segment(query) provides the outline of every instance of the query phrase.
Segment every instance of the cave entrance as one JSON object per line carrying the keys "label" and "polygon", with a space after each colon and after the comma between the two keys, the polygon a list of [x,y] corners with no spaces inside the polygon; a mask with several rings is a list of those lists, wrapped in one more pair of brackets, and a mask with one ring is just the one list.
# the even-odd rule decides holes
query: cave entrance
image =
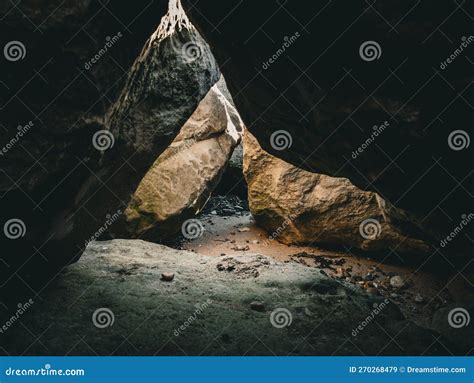
{"label": "cave entrance", "polygon": [[[415,281],[412,277],[415,266],[405,261],[414,254],[423,254],[430,249],[424,241],[407,230],[410,225],[409,218],[374,193],[359,190],[346,179],[307,172],[265,152],[256,138],[247,131],[222,77],[204,78],[203,73],[218,72],[209,49],[187,18],[178,0],[171,0],[168,12],[145,47],[130,78],[139,83],[142,74],[155,68],[167,67],[166,79],[157,81],[157,88],[171,87],[172,93],[159,93],[160,99],[171,97],[166,114],[173,114],[175,125],[186,112],[181,108],[188,98],[176,99],[181,90],[191,94],[188,88],[208,89],[190,117],[183,123],[179,133],[152,165],[133,195],[122,217],[111,230],[114,238],[130,238],[165,244],[178,250],[186,250],[206,256],[219,257],[218,271],[259,273],[258,267],[238,267],[249,256],[260,256],[262,262],[267,262],[267,257],[281,262],[301,264],[306,267],[319,269],[320,273],[340,282],[359,286],[373,296],[390,298],[400,304],[408,316],[423,321],[428,310],[415,310],[428,296],[437,293],[438,283],[435,276],[427,274]],[[270,138],[279,150],[290,150],[292,138],[286,131]],[[135,87],[130,81],[123,95],[124,103],[133,103]],[[150,128],[163,115],[160,104],[157,112],[150,113]],[[147,66],[149,56],[152,65]],[[211,88],[208,82],[216,82]]]}

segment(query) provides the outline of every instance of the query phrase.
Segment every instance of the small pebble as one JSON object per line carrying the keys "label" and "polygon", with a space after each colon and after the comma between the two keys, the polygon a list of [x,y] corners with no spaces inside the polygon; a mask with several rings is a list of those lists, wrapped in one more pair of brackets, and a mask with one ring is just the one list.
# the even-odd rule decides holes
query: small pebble
{"label": "small pebble", "polygon": [[415,301],[415,302],[419,303],[423,303],[424,301],[424,297],[420,294],[416,294],[414,299]]}
{"label": "small pebble", "polygon": [[396,275],[398,276],[393,276],[390,280],[390,285],[394,288],[400,288],[404,286],[405,284],[404,280],[400,276]]}
{"label": "small pebble", "polygon": [[161,280],[168,282],[171,282],[174,278],[175,274],[170,272],[165,272],[161,274]]}
{"label": "small pebble", "polygon": [[245,245],[247,246],[236,246],[232,248],[232,250],[239,251],[248,251],[250,249],[249,246]]}
{"label": "small pebble", "polygon": [[375,275],[372,273],[371,272],[367,273],[364,277],[364,280],[369,281],[373,281],[375,279]]}

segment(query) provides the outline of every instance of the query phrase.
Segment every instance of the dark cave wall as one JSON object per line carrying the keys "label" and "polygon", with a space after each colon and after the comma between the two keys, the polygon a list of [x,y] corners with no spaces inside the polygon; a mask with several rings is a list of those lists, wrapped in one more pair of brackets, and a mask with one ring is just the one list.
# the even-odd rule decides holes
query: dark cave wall
{"label": "dark cave wall", "polygon": [[[119,1],[101,2],[94,1],[68,2],[27,1],[15,6],[3,3],[0,7],[3,18],[0,31],[2,48],[11,41],[20,42],[24,48],[24,58],[1,56],[1,125],[4,130],[0,143],[2,148],[16,137],[17,127],[32,122],[31,128],[0,157],[0,208],[2,212],[2,231],[10,220],[19,220],[20,235],[1,235],[2,258],[0,264],[1,287],[10,291],[40,288],[61,267],[79,258],[88,240],[117,213],[124,210],[130,196],[152,163],[169,144],[210,88],[219,79],[219,71],[205,43],[194,33],[180,32],[173,44],[168,37],[162,44],[150,37],[167,9],[167,1],[142,1],[127,3]],[[201,60],[187,62],[174,44],[184,44],[189,39],[201,47]],[[110,130],[114,139],[106,134],[94,141],[96,131]],[[147,49],[141,50],[149,38]],[[111,107],[119,102],[120,108]],[[105,151],[97,150],[106,145]]]}

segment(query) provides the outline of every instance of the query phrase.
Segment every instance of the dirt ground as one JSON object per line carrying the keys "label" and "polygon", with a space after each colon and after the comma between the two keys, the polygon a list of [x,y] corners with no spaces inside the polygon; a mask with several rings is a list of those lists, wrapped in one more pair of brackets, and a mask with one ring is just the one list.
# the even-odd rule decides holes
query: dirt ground
{"label": "dirt ground", "polygon": [[421,326],[429,327],[435,312],[442,307],[455,302],[457,297],[473,296],[473,272],[468,270],[459,273],[454,266],[451,273],[449,264],[433,267],[432,263],[426,259],[415,260],[404,258],[400,255],[389,251],[383,254],[364,254],[357,250],[346,248],[336,250],[304,246],[289,246],[274,240],[269,241],[266,231],[258,227],[243,202],[232,201],[223,208],[222,201],[214,205],[222,208],[214,208],[212,203],[200,217],[205,230],[200,238],[189,241],[183,239],[176,247],[205,255],[220,257],[241,254],[262,254],[283,262],[298,262],[308,267],[319,268],[320,272],[333,278],[359,285],[370,293],[388,298],[398,306],[406,317]]}

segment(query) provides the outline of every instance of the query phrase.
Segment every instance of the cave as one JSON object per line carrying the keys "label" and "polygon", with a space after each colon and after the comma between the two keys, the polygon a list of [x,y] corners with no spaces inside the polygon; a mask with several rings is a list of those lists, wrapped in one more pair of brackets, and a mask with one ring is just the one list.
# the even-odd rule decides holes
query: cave
{"label": "cave", "polygon": [[57,1],[33,0],[0,4],[1,71],[0,164],[1,251],[0,348],[1,355],[243,356],[390,355],[472,355],[474,299],[472,184],[472,37],[467,32],[473,20],[462,3],[418,1],[409,6],[402,1],[258,1],[165,0],[124,2],[103,0]]}

